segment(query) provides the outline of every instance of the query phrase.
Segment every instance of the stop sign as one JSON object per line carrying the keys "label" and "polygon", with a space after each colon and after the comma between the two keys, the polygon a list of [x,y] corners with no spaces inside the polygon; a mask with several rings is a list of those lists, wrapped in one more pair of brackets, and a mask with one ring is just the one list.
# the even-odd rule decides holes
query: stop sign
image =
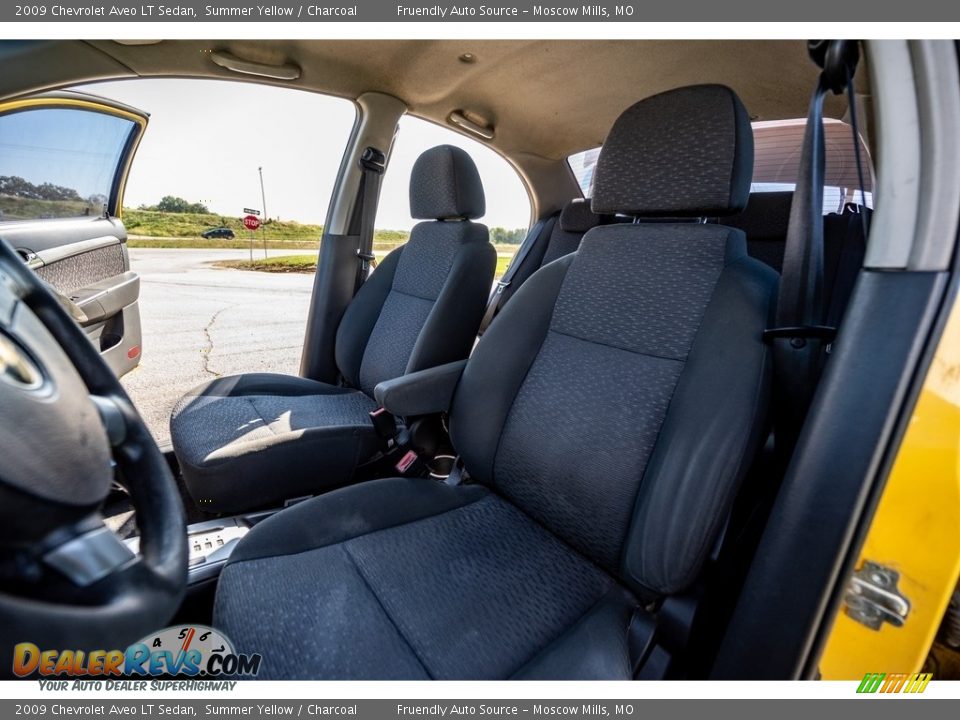
{"label": "stop sign", "polygon": [[251,215],[246,215],[243,219],[243,225],[249,230],[253,231],[257,230],[261,226],[261,222],[257,216]]}

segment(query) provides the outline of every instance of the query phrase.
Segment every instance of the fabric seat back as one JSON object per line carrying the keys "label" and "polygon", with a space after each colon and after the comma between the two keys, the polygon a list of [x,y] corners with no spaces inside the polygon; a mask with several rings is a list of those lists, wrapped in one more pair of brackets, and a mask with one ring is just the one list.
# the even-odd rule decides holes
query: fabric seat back
{"label": "fabric seat back", "polygon": [[407,243],[391,252],[365,282],[345,312],[337,332],[335,354],[338,368],[346,383],[371,395],[378,382],[469,356],[485,306],[496,265],[496,253],[489,241],[487,226],[469,221],[485,214],[485,198],[478,171],[470,156],[460,148],[444,145],[429,149],[418,158],[411,173],[410,192],[411,216],[425,221],[414,226]]}
{"label": "fabric seat back", "polygon": [[752,135],[748,116],[736,95],[723,86],[694,86],[657,95],[628,108],[613,127],[598,160],[593,211],[638,217],[692,218],[690,222],[613,224],[588,231],[577,252],[544,267],[526,282],[478,344],[456,391],[450,421],[451,434],[471,476],[490,486],[572,546],[643,594],[653,596],[677,592],[692,583],[717,535],[746,466],[764,432],[770,377],[768,350],[762,340],[776,292],[776,273],[748,256],[742,231],[697,220],[737,212],[747,203],[752,169]]}

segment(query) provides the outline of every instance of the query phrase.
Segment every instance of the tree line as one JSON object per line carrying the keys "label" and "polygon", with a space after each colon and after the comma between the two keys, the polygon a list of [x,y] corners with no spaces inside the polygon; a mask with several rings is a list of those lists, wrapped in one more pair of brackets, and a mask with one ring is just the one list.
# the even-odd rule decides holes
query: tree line
{"label": "tree line", "polygon": [[185,213],[210,214],[208,208],[203,204],[198,202],[192,203],[182,198],[168,195],[163,197],[157,204],[152,206],[146,205],[140,205],[139,210],[166,212],[171,213]]}
{"label": "tree line", "polygon": [[490,229],[490,242],[498,244],[512,244],[517,245],[521,244],[527,234],[527,230],[523,228],[509,230],[502,227],[495,227]]}
{"label": "tree line", "polygon": [[61,201],[70,201],[85,202],[96,205],[105,203],[108,198],[102,194],[93,194],[85,198],[75,189],[46,182],[39,184],[34,184],[19,176],[0,176],[0,194],[34,200]]}

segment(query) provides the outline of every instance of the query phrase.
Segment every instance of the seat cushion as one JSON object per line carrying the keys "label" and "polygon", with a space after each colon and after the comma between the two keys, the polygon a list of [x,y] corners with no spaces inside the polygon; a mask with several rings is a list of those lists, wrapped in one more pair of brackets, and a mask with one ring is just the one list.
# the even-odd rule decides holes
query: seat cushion
{"label": "seat cushion", "polygon": [[196,388],[176,403],[171,419],[171,436],[188,490],[202,509],[218,512],[235,512],[275,503],[291,497],[314,494],[347,482],[357,464],[377,453],[378,439],[368,414],[377,404],[361,392],[291,376],[263,374],[222,377]]}
{"label": "seat cushion", "polygon": [[257,526],[240,544],[219,580],[214,623],[229,635],[240,652],[260,652],[264,657],[261,679],[389,679],[406,678],[479,679],[571,677],[629,678],[626,632],[637,602],[606,573],[504,500],[479,486],[452,487],[428,480],[395,478],[345,488],[285,510]]}

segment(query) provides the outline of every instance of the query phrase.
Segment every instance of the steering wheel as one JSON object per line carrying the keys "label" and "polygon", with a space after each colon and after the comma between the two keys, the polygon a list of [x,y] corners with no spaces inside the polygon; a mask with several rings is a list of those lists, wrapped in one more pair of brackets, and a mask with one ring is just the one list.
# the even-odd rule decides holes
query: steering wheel
{"label": "steering wheel", "polygon": [[[168,622],[183,598],[187,575],[187,544],[182,504],[170,468],[125,391],[85,334],[57,299],[5,241],[0,238],[0,678],[12,674],[13,645],[27,641],[41,649],[122,649]],[[116,476],[130,494],[140,532],[139,554],[134,554],[104,523],[100,511]]]}

